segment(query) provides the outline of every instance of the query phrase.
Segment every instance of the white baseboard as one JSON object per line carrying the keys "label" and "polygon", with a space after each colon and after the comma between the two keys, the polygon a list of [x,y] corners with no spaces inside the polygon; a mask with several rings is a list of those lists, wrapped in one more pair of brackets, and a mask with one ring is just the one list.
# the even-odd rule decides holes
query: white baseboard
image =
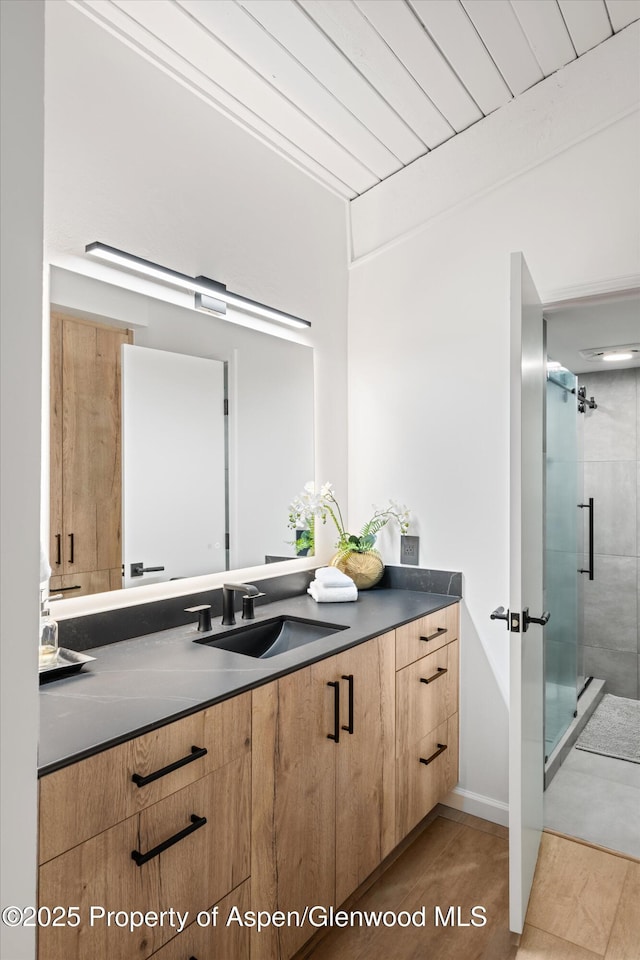
{"label": "white baseboard", "polygon": [[477,794],[456,786],[441,802],[445,805],[500,825],[508,827],[509,804],[481,795]]}

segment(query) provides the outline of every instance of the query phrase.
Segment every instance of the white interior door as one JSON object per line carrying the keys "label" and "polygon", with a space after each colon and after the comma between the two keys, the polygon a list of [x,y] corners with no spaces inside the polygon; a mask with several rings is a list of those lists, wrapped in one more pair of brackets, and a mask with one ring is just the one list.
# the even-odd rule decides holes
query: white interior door
{"label": "white interior door", "polygon": [[[195,576],[224,570],[226,566],[225,538],[226,524],[224,396],[224,362],[124,344],[122,363],[123,429],[123,539],[124,585],[128,587],[167,579]],[[144,568],[163,568],[132,577],[131,564],[142,564]]]}
{"label": "white interior door", "polygon": [[533,618],[542,618],[543,608],[544,453],[543,449],[546,364],[544,324],[541,304],[522,254],[511,255],[511,378],[510,589],[509,594],[510,682],[509,815],[510,856],[510,928],[517,933],[522,932],[535,868],[543,823],[543,776],[544,754],[543,719],[543,624],[527,623],[522,611],[528,610]]}

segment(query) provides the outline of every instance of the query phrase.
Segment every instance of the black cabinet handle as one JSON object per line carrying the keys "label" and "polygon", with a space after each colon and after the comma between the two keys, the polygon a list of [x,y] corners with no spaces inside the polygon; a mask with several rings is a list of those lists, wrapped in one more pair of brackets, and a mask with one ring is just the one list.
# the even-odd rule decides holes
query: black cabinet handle
{"label": "black cabinet handle", "polygon": [[339,743],[340,729],[340,681],[332,681],[327,683],[327,686],[334,688],[334,733],[327,734],[327,738]]}
{"label": "black cabinet handle", "polygon": [[69,534],[70,546],[70,553],[69,562],[74,564],[74,533]]}
{"label": "black cabinet handle", "polygon": [[193,761],[205,756],[208,753],[207,748],[200,748],[192,745],[190,754],[146,776],[142,776],[136,773],[132,775],[131,779],[138,787],[142,787],[168,774]]}
{"label": "black cabinet handle", "polygon": [[438,749],[428,758],[420,758],[420,763],[423,764],[428,765],[447,749],[447,745],[438,743],[437,746]]}
{"label": "black cabinet handle", "polygon": [[207,818],[191,814],[191,825],[185,828],[145,853],[135,850],[131,851],[131,857],[139,867],[141,866],[200,828],[207,823]]}
{"label": "black cabinet handle", "polygon": [[62,593],[77,590],[82,588],[80,584],[76,585],[74,585],[65,587],[61,587],[57,588],[57,592]]}
{"label": "black cabinet handle", "polygon": [[349,717],[347,725],[342,725],[342,729],[350,734],[354,734],[354,680],[353,673],[349,675],[342,675],[342,679],[348,681],[348,703]]}
{"label": "black cabinet handle", "polygon": [[61,554],[61,534],[55,534],[56,544],[56,565],[61,565],[62,561]]}
{"label": "black cabinet handle", "polygon": [[437,672],[428,678],[420,678],[420,683],[428,684],[441,677],[448,672],[448,668],[444,668],[438,667]]}
{"label": "black cabinet handle", "polygon": [[421,636],[420,639],[421,641],[428,642],[448,632],[448,628],[438,628],[435,633],[427,636]]}

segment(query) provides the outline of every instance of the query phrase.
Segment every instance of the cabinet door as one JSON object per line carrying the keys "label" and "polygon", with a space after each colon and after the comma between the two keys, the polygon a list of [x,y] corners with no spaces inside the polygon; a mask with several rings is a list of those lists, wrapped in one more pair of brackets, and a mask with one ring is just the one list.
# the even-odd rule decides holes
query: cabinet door
{"label": "cabinet door", "polygon": [[[306,909],[316,904],[330,906],[334,901],[335,871],[335,754],[339,745],[329,737],[334,734],[334,706],[335,688],[327,685],[336,678],[336,658],[331,658],[298,671],[253,692],[252,839],[252,893],[254,909],[296,911],[302,919]],[[251,960],[277,960],[291,957],[314,932],[308,923],[298,925],[291,922],[284,926],[252,933]]]}
{"label": "cabinet door", "polygon": [[[238,914],[243,915],[250,910],[250,881],[247,880],[207,912],[213,923],[209,925],[203,916],[198,923],[193,917],[193,922],[180,934],[154,954],[151,960],[248,960],[250,953],[250,928],[239,924],[234,919]],[[229,917],[232,921],[227,925]]]}
{"label": "cabinet door", "polygon": [[250,694],[243,694],[169,724],[43,777],[39,781],[40,809],[48,813],[40,819],[39,850],[40,863],[44,863],[208,774],[250,751],[251,741]]}
{"label": "cabinet door", "polygon": [[[357,888],[393,849],[395,836],[395,713],[394,700],[395,666],[394,631],[347,651],[336,658],[337,678],[341,683],[341,726],[339,747],[335,752],[336,764],[336,903],[340,904]],[[352,710],[349,710],[349,686],[352,686]]]}
{"label": "cabinet door", "polygon": [[121,568],[121,452],[120,345],[130,340],[129,332],[59,315],[51,314],[51,563],[53,573],[62,575]]}
{"label": "cabinet door", "polygon": [[458,710],[458,682],[459,672],[458,641],[455,641],[398,671],[396,678],[397,755],[405,751],[413,743],[440,725]]}
{"label": "cabinet door", "polygon": [[396,630],[396,669],[400,669],[408,664],[428,655],[459,637],[459,603],[456,602],[424,617],[415,620],[401,627]]}
{"label": "cabinet door", "polygon": [[[248,756],[236,760],[41,866],[39,877],[39,903],[52,908],[57,905],[77,906],[82,921],[75,927],[42,927],[39,932],[39,960],[110,960],[114,958],[146,958],[178,932],[170,923],[146,924],[130,930],[125,914],[177,910],[191,920],[245,880],[249,876],[250,762]],[[153,856],[139,865],[132,852]],[[118,911],[124,911],[122,927],[114,917]]]}
{"label": "cabinet door", "polygon": [[438,727],[408,748],[397,760],[397,831],[396,840],[398,844],[458,782],[458,714],[455,714]]}

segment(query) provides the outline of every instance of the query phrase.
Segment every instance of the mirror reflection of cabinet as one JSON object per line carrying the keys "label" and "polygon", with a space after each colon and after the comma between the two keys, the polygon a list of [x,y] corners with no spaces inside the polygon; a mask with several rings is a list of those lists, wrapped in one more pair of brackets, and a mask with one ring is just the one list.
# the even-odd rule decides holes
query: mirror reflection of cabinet
{"label": "mirror reflection of cabinet", "polygon": [[51,312],[50,504],[50,538],[51,592],[63,590],[69,597],[121,588],[121,407],[120,364],[121,344],[133,342],[131,331]]}

